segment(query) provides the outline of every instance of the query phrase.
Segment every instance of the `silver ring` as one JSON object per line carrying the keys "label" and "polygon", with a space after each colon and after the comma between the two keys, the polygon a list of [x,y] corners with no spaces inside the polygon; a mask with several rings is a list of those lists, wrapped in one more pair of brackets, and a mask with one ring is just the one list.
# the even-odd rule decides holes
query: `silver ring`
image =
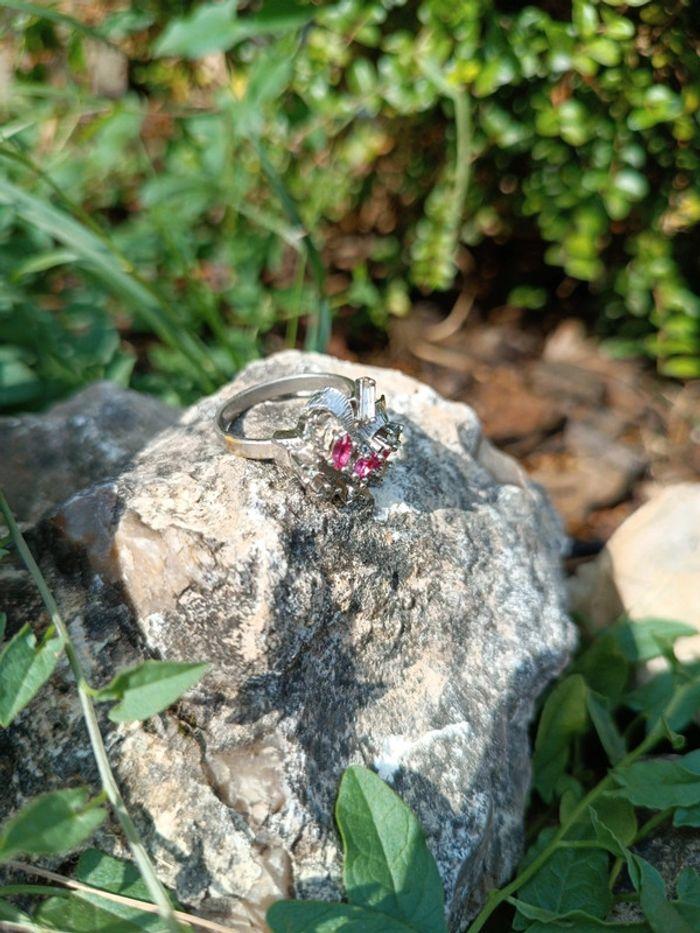
{"label": "silver ring", "polygon": [[[295,473],[309,492],[324,498],[347,502],[359,497],[371,497],[368,487],[381,481],[401,441],[402,425],[388,418],[384,396],[377,398],[375,379],[364,377],[354,380],[332,373],[303,373],[256,385],[233,396],[220,407],[215,418],[216,429],[234,454],[251,459],[274,460]],[[240,424],[241,417],[253,407],[266,402],[277,402],[295,398],[308,398],[295,427],[276,431],[270,437],[254,438],[245,435]]]}

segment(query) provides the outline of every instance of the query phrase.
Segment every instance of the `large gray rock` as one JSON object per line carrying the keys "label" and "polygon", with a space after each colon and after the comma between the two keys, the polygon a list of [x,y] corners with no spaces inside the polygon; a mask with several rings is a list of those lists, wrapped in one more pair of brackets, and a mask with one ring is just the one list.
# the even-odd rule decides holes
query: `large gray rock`
{"label": "large gray rock", "polygon": [[[523,810],[530,777],[528,731],[536,698],[566,661],[575,637],[565,615],[559,560],[563,540],[557,518],[539,490],[527,483],[514,463],[484,442],[474,411],[399,373],[367,368],[320,356],[286,352],[249,366],[235,387],[306,369],[373,374],[388,399],[390,413],[405,423],[405,443],[372,507],[339,508],[306,498],[296,479],[269,463],[240,460],[223,449],[212,428],[213,413],[230,387],[186,411],[176,425],[151,438],[122,473],[85,489],[58,506],[32,534],[95,683],[142,655],[212,662],[206,678],[177,708],[145,724],[105,725],[118,777],[166,882],[173,884],[182,900],[245,931],[261,927],[265,906],[282,896],[337,898],[340,894],[338,842],[331,814],[340,774],[351,761],[373,766],[419,814],[444,879],[451,928],[458,931],[488,889],[511,874],[521,852]],[[59,672],[53,689],[44,691],[7,737],[0,807],[5,813],[37,788],[95,778],[68,674]],[[37,608],[22,572],[5,569],[2,582],[17,621]],[[118,840],[105,835],[101,843],[119,851]],[[46,414],[43,428],[50,432],[53,414]]]}

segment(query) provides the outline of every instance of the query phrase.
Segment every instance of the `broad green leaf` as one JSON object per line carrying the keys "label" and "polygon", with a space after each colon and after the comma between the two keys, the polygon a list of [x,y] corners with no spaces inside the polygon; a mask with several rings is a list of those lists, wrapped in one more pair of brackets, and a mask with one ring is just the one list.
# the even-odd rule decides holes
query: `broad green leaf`
{"label": "broad green leaf", "polygon": [[587,850],[557,849],[539,870],[518,892],[518,898],[527,904],[560,915],[573,911],[582,911],[600,919],[606,917],[612,903],[612,896],[608,888],[608,873],[609,857],[605,851],[594,849]]}
{"label": "broad green leaf", "polygon": [[667,900],[664,881],[658,871],[647,861],[636,855],[630,855],[627,860],[628,871],[633,884],[640,896],[640,906],[654,933],[693,933],[693,928],[679,912],[674,904]]}
{"label": "broad green leaf", "polygon": [[607,824],[601,820],[594,809],[590,808],[589,813],[597,840],[602,847],[613,854],[622,858],[626,857],[626,848]]}
{"label": "broad green leaf", "polygon": [[697,634],[696,630],[687,624],[665,619],[647,618],[636,621],[626,620],[617,624],[613,630],[615,636],[625,656],[632,662],[640,663],[670,652],[675,641],[679,638]]}
{"label": "broad green leaf", "polygon": [[[42,926],[68,933],[142,933],[143,929],[155,930],[155,927],[134,922],[113,910],[117,905],[102,899],[103,907],[97,906],[97,897],[94,902],[89,902],[76,894],[67,892],[65,896],[61,895],[51,897],[42,902],[34,914],[34,921]],[[154,916],[141,912],[146,921],[152,920]],[[131,914],[137,915],[136,909],[130,908]],[[159,930],[167,930],[162,924]]]}
{"label": "broad green leaf", "polygon": [[17,854],[42,855],[68,852],[91,836],[95,829],[102,823],[106,816],[105,809],[91,802],[87,788],[71,788],[47,793],[33,799],[0,829],[0,862],[11,858]]}
{"label": "broad green leaf", "polygon": [[237,0],[222,0],[222,2],[204,3],[195,8],[191,14],[171,20],[155,44],[154,54],[158,56],[179,56],[194,59],[229,48],[235,40],[236,32]]}
{"label": "broad green leaf", "polygon": [[[0,613],[0,642],[2,642],[5,633],[6,623],[6,618],[7,618],[5,613]],[[0,552],[0,558],[2,555]]]}
{"label": "broad green leaf", "polygon": [[291,0],[266,0],[256,12],[237,17],[237,0],[223,0],[223,2],[201,4],[189,15],[173,19],[155,44],[154,53],[158,56],[179,56],[196,59],[215,52],[226,51],[245,39],[256,36],[279,33],[299,28],[311,19],[314,14],[314,7]]}
{"label": "broad green leaf", "polygon": [[609,794],[602,794],[591,807],[597,818],[614,836],[618,844],[623,847],[627,847],[631,845],[636,835],[638,826],[635,812],[633,807],[628,801]]}
{"label": "broad green leaf", "polygon": [[693,929],[700,929],[700,875],[695,869],[687,867],[681,872],[677,882],[677,900],[674,905],[686,922],[690,924]]}
{"label": "broad green leaf", "polygon": [[266,921],[272,933],[341,933],[410,933],[416,933],[420,928],[402,922],[391,916],[353,904],[333,903],[309,901],[281,901],[272,905],[267,912]]}
{"label": "broad green leaf", "polygon": [[[168,928],[157,914],[143,911],[135,907],[109,901],[96,894],[86,891],[76,891],[70,895],[51,898],[46,900],[35,915],[41,922],[77,933],[128,933],[145,930],[151,933],[161,933]],[[75,879],[93,887],[151,903],[152,899],[137,867],[132,863],[112,857],[96,849],[91,848],[82,853],[73,873]],[[176,901],[171,897],[173,905],[177,906]]]}
{"label": "broad green leaf", "polygon": [[148,660],[131,669],[118,673],[108,685],[97,692],[95,698],[99,701],[116,700],[120,701],[109,711],[109,718],[116,722],[142,720],[165,710],[200,679],[208,667],[206,663],[173,662]]}
{"label": "broad green leaf", "polygon": [[[570,911],[560,914],[527,903],[517,898],[508,898],[509,903],[516,907],[520,915],[536,922],[526,927],[528,931],[538,930],[567,929],[576,933],[596,933],[601,930],[616,931],[620,933],[627,933],[637,927],[628,923],[609,922],[580,910]],[[640,924],[640,928],[647,929],[646,925]]]}
{"label": "broad green leaf", "polygon": [[36,638],[29,625],[24,625],[11,640],[4,645],[0,657],[0,726],[7,727],[17,715],[31,700],[51,675],[63,649],[63,640],[58,636],[50,635],[37,646]]}
{"label": "broad green leaf", "polygon": [[584,791],[582,784],[570,775],[564,774],[557,783],[555,793],[559,800],[559,816],[560,822],[566,821],[573,810],[583,797]]}
{"label": "broad green leaf", "polygon": [[616,724],[610,711],[604,700],[590,690],[587,695],[587,709],[599,739],[611,763],[615,765],[623,758],[626,752],[625,742],[617,728]]}
{"label": "broad green leaf", "polygon": [[675,811],[673,821],[673,825],[677,827],[687,826],[688,827],[700,827],[700,804],[692,807],[678,807]]}
{"label": "broad green leaf", "polygon": [[618,787],[618,794],[637,806],[641,806],[651,809],[665,809],[669,807],[694,807],[700,803],[700,752],[692,752],[685,756],[673,759],[657,758],[634,763],[628,767],[611,772]]}
{"label": "broad green leaf", "polygon": [[425,933],[441,933],[445,931],[443,887],[434,858],[427,847],[421,826],[410,810],[376,774],[362,767],[352,766],[347,769],[342,778],[336,808],[336,817],[344,847],[344,879],[347,897],[351,903],[379,911]]}
{"label": "broad green leaf", "polygon": [[614,701],[618,700],[625,690],[629,676],[630,664],[622,649],[618,640],[611,631],[598,636],[582,655],[575,666],[575,670],[582,674],[590,688],[605,697]]}
{"label": "broad green leaf", "polygon": [[[643,714],[647,721],[647,731],[658,727],[660,718],[664,718],[665,728],[677,731],[684,729],[694,718],[700,705],[700,664],[685,664],[682,673],[672,670],[661,673],[629,694],[624,699],[625,704],[634,710]],[[669,704],[672,704],[672,711],[668,714]]]}
{"label": "broad green leaf", "polygon": [[544,706],[537,731],[533,760],[534,778],[534,785],[545,802],[551,802],[557,781],[564,772],[568,761],[570,744],[573,738],[585,732],[588,719],[586,700],[588,690],[583,677],[578,673],[566,678],[553,689]]}

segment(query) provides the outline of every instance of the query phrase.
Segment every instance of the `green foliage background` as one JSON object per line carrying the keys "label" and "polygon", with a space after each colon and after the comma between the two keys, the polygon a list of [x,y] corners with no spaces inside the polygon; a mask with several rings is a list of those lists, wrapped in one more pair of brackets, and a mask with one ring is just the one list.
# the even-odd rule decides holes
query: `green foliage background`
{"label": "green foliage background", "polygon": [[[4,408],[37,407],[92,379],[107,377],[153,391],[173,401],[188,401],[231,376],[248,359],[283,342],[323,348],[333,315],[344,315],[354,331],[386,327],[391,314],[407,314],[412,300],[425,292],[448,304],[456,288],[473,279],[483,308],[509,303],[585,315],[617,351],[648,354],[666,376],[700,377],[700,285],[697,230],[700,217],[699,26],[690,1],[491,3],[484,0],[344,0],[328,4],[274,0],[199,4],[162,0],[101,4],[82,22],[65,15],[71,8],[15,2],[0,4],[5,53],[14,73],[0,105],[0,402]],[[116,48],[128,57],[128,91],[114,99],[92,93],[93,62]]]}

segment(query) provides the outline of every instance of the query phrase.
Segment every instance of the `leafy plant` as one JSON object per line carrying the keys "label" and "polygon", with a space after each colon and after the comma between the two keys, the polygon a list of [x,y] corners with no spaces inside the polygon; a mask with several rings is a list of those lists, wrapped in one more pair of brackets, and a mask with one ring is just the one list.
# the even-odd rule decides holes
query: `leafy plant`
{"label": "leafy plant", "polygon": [[421,827],[413,814],[390,788],[372,772],[359,766],[352,766],[343,774],[335,811],[344,851],[343,877],[347,899],[345,904],[304,901],[281,901],[269,909],[266,920],[274,933],[328,933],[335,930],[380,931],[399,933],[411,930],[426,933],[442,933],[446,931],[442,885],[435,862],[427,847]]}
{"label": "leafy plant", "polygon": [[[421,291],[439,295],[460,285],[467,250],[485,308],[509,301],[534,309],[561,305],[592,320],[616,353],[646,353],[668,376],[700,375],[700,287],[694,260],[700,219],[700,68],[694,46],[698,33],[690,0],[667,7],[656,1],[495,6],[482,0],[371,0],[175,4],[135,0],[128,8],[104,9],[102,22],[87,26],[55,8],[14,0],[1,13],[17,68],[0,105],[0,339],[0,405],[7,408],[37,407],[95,378],[114,378],[183,403],[212,388],[265,348],[299,343],[321,350],[329,338],[332,309],[340,318],[352,315],[354,329],[382,328]],[[89,43],[101,42],[129,59],[129,84],[118,99],[92,92]],[[58,69],[61,86],[46,80]]]}

